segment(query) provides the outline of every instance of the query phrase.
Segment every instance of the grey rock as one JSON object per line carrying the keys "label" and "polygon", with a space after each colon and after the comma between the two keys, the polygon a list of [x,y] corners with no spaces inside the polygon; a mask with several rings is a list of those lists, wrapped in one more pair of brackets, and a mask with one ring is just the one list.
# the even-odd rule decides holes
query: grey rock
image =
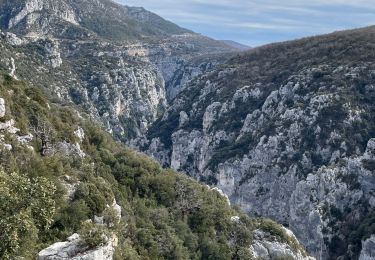
{"label": "grey rock", "polygon": [[26,43],[27,43],[27,41],[23,39],[18,37],[17,35],[13,33],[8,32],[4,35],[6,36],[6,40],[10,45],[17,46],[22,45]]}
{"label": "grey rock", "polygon": [[189,117],[185,111],[181,111],[180,114],[179,123],[179,127],[183,127],[189,120]]}
{"label": "grey rock", "polygon": [[84,244],[77,233],[68,238],[66,242],[60,242],[56,243],[45,249],[39,252],[38,256],[38,260],[64,260],[68,259],[75,260],[112,260],[115,248],[117,245],[117,238],[115,237],[109,240],[106,245],[102,246],[92,249],[87,248]]}
{"label": "grey rock", "polygon": [[[291,246],[286,243],[279,242],[273,239],[267,234],[260,230],[256,231],[255,239],[250,247],[250,251],[255,259],[284,259],[307,260],[314,260],[315,258],[308,256],[302,251],[291,248]],[[287,234],[289,235],[291,239],[295,239],[294,235],[291,231],[287,230]]]}
{"label": "grey rock", "polygon": [[[342,71],[358,71],[350,66],[342,66],[340,72],[336,64],[311,66],[295,72],[282,85],[270,87],[268,82],[255,83],[239,86],[233,90],[226,88],[225,78],[230,77],[242,68],[227,68],[202,76],[176,97],[161,119],[167,126],[172,115],[186,111],[186,107],[191,106],[190,117],[182,124],[178,124],[170,135],[172,141],[170,145],[160,142],[154,143],[153,149],[164,155],[163,164],[184,172],[199,180],[217,180],[216,186],[228,196],[232,204],[240,205],[243,210],[251,215],[268,217],[289,227],[309,252],[318,259],[328,259],[330,255],[328,243],[334,235],[342,237],[340,226],[333,231],[329,223],[341,223],[335,217],[326,213],[331,210],[340,216],[348,209],[352,210],[358,220],[365,217],[361,211],[363,201],[369,201],[370,211],[374,210],[375,198],[372,190],[375,185],[375,178],[372,174],[371,164],[375,158],[375,143],[373,139],[363,140],[368,142],[366,149],[345,135],[346,129],[363,123],[370,111],[363,108],[363,104],[354,104],[345,100],[348,89],[319,82],[314,78],[317,73],[325,73],[336,80],[348,80]],[[326,123],[324,116],[335,110],[338,104],[343,107],[339,111],[342,119],[335,121],[331,118]],[[362,75],[375,66],[373,63],[368,63],[366,68],[361,70]],[[151,151],[146,140],[142,148],[149,155]],[[191,101],[190,91],[198,94]],[[226,91],[224,99],[220,91]],[[327,124],[331,124],[331,128],[327,130]],[[226,123],[233,119],[232,125]],[[212,166],[213,161],[218,165]]]}
{"label": "grey rock", "polygon": [[72,144],[65,141],[63,142],[59,142],[50,146],[47,151],[47,154],[50,155],[57,154],[61,154],[69,156],[74,155],[82,158],[86,156],[84,152],[81,149],[80,144],[77,143],[73,144]]}
{"label": "grey rock", "polygon": [[9,151],[13,150],[13,146],[10,144],[2,144],[3,148],[8,151]]}
{"label": "grey rock", "polygon": [[15,134],[20,131],[18,128],[14,127],[15,123],[14,119],[11,119],[3,123],[0,123],[0,131],[4,131],[11,134]]}
{"label": "grey rock", "polygon": [[83,141],[85,137],[85,133],[83,129],[80,127],[75,131],[74,130],[74,134],[79,140],[81,142]]}
{"label": "grey rock", "polygon": [[20,136],[16,136],[16,137],[18,141],[19,142],[24,145],[26,145],[32,141],[34,137],[30,132],[28,135]]}
{"label": "grey rock", "polygon": [[362,249],[360,255],[359,260],[371,260],[375,259],[375,235],[372,235],[372,236],[364,241],[362,241]]}

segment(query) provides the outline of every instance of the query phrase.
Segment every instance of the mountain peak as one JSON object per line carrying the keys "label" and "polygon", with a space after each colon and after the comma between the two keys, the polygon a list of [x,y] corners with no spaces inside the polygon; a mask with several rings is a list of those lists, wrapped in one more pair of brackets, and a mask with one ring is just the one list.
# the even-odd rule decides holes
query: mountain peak
{"label": "mountain peak", "polygon": [[153,37],[168,36],[176,34],[192,33],[191,31],[182,28],[170,22],[165,20],[157,15],[142,8],[124,6],[108,0],[75,0],[77,1],[65,0],[54,1],[48,0],[33,0],[21,1],[0,1],[0,28],[25,35],[31,33],[39,35],[51,35],[55,37],[68,38],[75,38],[77,35],[84,36],[92,35],[87,31],[90,31],[102,38],[112,40],[135,40],[147,37]]}

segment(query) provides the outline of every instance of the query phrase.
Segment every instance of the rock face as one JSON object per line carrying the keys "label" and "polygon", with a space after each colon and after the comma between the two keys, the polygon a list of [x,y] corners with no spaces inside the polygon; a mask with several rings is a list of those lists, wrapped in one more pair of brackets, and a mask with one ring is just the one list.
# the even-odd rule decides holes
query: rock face
{"label": "rock face", "polygon": [[375,235],[372,235],[372,236],[363,242],[362,243],[362,250],[360,255],[359,260],[368,260],[375,259]]}
{"label": "rock face", "polygon": [[[267,260],[276,259],[287,259],[310,260],[314,260],[315,258],[306,255],[302,252],[296,249],[297,248],[292,248],[289,244],[274,240],[270,234],[261,230],[256,230],[254,233],[254,240],[252,245],[251,245],[250,249],[255,259],[263,259]],[[287,234],[291,240],[297,241],[295,235],[290,230],[286,229],[285,230]]]}
{"label": "rock face", "polygon": [[4,117],[6,112],[5,102],[3,98],[0,98],[0,118]]}
{"label": "rock face", "polygon": [[[136,137],[143,136],[149,127],[167,107],[167,96],[172,98],[194,77],[212,69],[216,65],[225,61],[230,55],[218,55],[235,50],[229,46],[179,27],[144,9],[124,6],[105,0],[54,1],[50,0],[0,1],[0,29],[7,31],[1,35],[1,56],[10,74],[44,88],[62,102],[73,102],[102,123],[105,128],[117,138],[126,142]],[[16,56],[12,46],[18,46]]]}
{"label": "rock face", "polygon": [[[157,159],[163,164],[184,172],[195,178],[218,187],[228,195],[232,203],[240,206],[251,215],[269,217],[291,228],[312,255],[319,259],[332,259],[348,255],[354,258],[359,257],[361,238],[371,235],[370,222],[374,214],[375,160],[374,154],[375,130],[374,119],[375,67],[371,50],[375,34],[375,26],[361,30],[341,32],[330,35],[254,49],[229,61],[222,67],[197,78],[175,98],[165,113],[149,128],[146,139],[138,140],[139,148]],[[360,46],[363,51],[354,48],[347,52],[347,46]]]}
{"label": "rock face", "polygon": [[45,249],[39,252],[38,256],[38,260],[64,260],[68,259],[75,260],[113,260],[114,248],[116,245],[116,238],[114,238],[105,245],[93,249],[89,249],[84,246],[78,234],[74,234],[68,238],[68,241],[64,242],[60,242],[56,243]]}
{"label": "rock face", "polygon": [[170,76],[166,78],[167,99],[171,100],[177,96],[190,82],[193,79],[211,70],[218,65],[223,63],[231,57],[232,55],[229,53],[225,55],[219,55],[215,54],[209,55],[205,55],[201,56],[185,61],[181,59],[181,61],[177,63],[178,66],[171,70]]}

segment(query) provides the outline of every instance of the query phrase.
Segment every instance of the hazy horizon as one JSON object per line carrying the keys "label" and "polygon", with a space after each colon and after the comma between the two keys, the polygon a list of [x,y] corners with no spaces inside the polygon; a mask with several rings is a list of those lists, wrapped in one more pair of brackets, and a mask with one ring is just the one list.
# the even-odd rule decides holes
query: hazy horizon
{"label": "hazy horizon", "polygon": [[120,3],[131,6],[141,6],[183,27],[204,35],[220,40],[231,40],[254,47],[274,42],[297,39],[303,37],[327,33],[339,30],[359,28],[375,24],[375,7],[370,0],[335,0],[329,1],[317,0],[307,3],[300,0],[287,0],[281,3],[275,0],[255,0],[251,1],[239,0],[218,0],[214,1],[202,0],[190,0],[178,1],[166,0],[162,1],[148,0],[115,0]]}

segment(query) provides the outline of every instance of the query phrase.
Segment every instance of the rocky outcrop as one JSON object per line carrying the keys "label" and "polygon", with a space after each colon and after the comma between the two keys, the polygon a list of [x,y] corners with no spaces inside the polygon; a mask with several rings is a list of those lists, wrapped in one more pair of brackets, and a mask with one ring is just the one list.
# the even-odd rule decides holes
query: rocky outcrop
{"label": "rocky outcrop", "polygon": [[292,231],[285,228],[283,228],[286,236],[289,242],[279,241],[267,231],[259,230],[259,229],[254,231],[254,240],[250,248],[251,253],[255,259],[263,259],[267,260],[276,259],[282,259],[315,260],[315,258],[307,255],[305,251],[299,245],[295,236]]}
{"label": "rocky outcrop", "polygon": [[371,237],[362,242],[362,248],[359,260],[368,260],[375,259],[375,235],[372,235]]}
{"label": "rocky outcrop", "polygon": [[[13,146],[7,142],[11,141],[10,140],[9,138],[13,138],[18,141],[21,145],[24,145],[31,149],[33,149],[32,147],[27,145],[33,140],[33,135],[30,133],[26,135],[19,135],[20,129],[19,130],[16,126],[15,128],[16,123],[14,119],[8,119],[10,120],[5,120],[4,122],[0,122],[0,146],[4,149],[9,151],[13,150]],[[6,104],[4,99],[0,97],[0,120],[2,121],[6,114]]]}
{"label": "rocky outcrop", "polygon": [[3,123],[0,123],[0,131],[1,131],[12,134],[17,134],[15,133],[19,132],[19,129],[15,127],[15,123],[14,119],[11,119]]}
{"label": "rocky outcrop", "polygon": [[65,141],[63,142],[59,142],[55,144],[50,145],[46,153],[48,155],[53,155],[58,154],[68,156],[72,155],[77,156],[81,158],[85,157],[85,153],[82,151],[79,143],[72,144]]}
{"label": "rocky outcrop", "polygon": [[75,260],[112,260],[115,248],[117,245],[117,238],[115,237],[109,240],[106,245],[91,249],[84,245],[84,243],[78,234],[73,234],[75,235],[70,236],[66,242],[60,242],[56,243],[45,249],[39,252],[38,256],[38,260],[64,260],[68,259]]}
{"label": "rocky outcrop", "polygon": [[[110,238],[106,235],[102,234],[105,238],[105,244],[97,246],[94,248],[90,248],[80,236],[79,234],[73,234],[64,242],[58,242],[39,252],[38,256],[38,260],[63,260],[67,259],[78,260],[112,260],[115,249],[118,243],[118,237],[113,233]],[[117,223],[104,223],[104,217],[93,216],[95,225],[102,226],[106,225],[110,227],[120,222],[122,209],[117,203],[115,199],[112,204],[106,207],[114,211],[114,217],[113,221],[117,221]],[[70,184],[71,180],[69,176],[65,176],[63,184],[68,190],[68,194],[66,199],[70,200],[78,184]]]}
{"label": "rocky outcrop", "polygon": [[28,0],[23,2],[23,8],[17,13],[9,20],[8,29],[11,29],[16,26],[23,20],[27,26],[32,26],[34,22],[38,21],[39,16],[38,12],[48,9],[53,11],[53,15],[58,17],[66,21],[77,25],[78,23],[76,20],[75,14],[71,7],[63,2],[57,2],[42,0]]}

